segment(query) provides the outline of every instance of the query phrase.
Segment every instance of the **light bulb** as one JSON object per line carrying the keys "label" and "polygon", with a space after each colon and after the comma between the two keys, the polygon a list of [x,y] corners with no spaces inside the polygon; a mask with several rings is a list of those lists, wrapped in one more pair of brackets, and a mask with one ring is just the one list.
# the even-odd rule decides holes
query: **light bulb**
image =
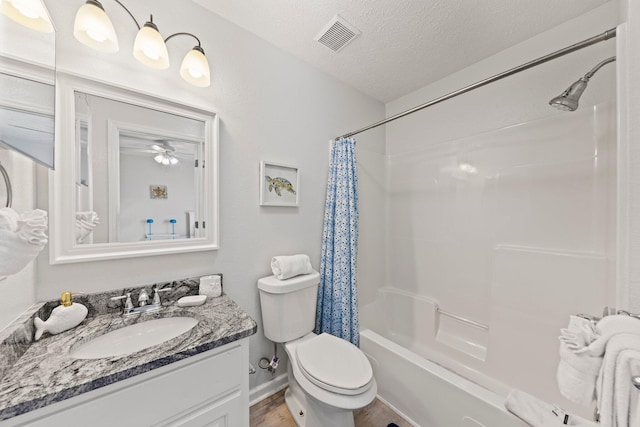
{"label": "light bulb", "polygon": [[90,28],[86,30],[86,34],[92,39],[100,43],[104,42],[108,37],[107,35],[96,29]]}
{"label": "light bulb", "polygon": [[149,47],[148,47],[144,49],[143,50],[143,54],[149,58],[155,61],[156,61],[159,59],[160,55],[157,51],[154,50]]}
{"label": "light bulb", "polygon": [[50,20],[46,9],[41,0],[4,0],[0,2],[0,12],[19,24],[31,29],[41,32],[53,33],[53,26]]}
{"label": "light bulb", "polygon": [[153,22],[148,21],[139,31],[135,39],[133,50],[134,57],[140,62],[152,68],[160,69],[164,69],[168,68],[170,64],[166,45],[156,26]]}
{"label": "light bulb", "polygon": [[196,46],[186,54],[181,65],[180,75],[181,75],[183,79],[193,85],[200,87],[208,87],[210,84],[210,69],[209,64],[203,50],[200,46]]}
{"label": "light bulb", "polygon": [[162,160],[162,164],[165,165],[169,165],[170,163],[170,161],[168,157],[166,156],[164,156]]}
{"label": "light bulb", "polygon": [[164,155],[160,153],[161,154],[157,154],[154,158],[154,160],[158,163],[162,163],[164,156]]}
{"label": "light bulb", "polygon": [[31,19],[35,19],[39,17],[39,16],[38,12],[31,7],[32,5],[22,3],[15,2],[14,7],[24,16]]}
{"label": "light bulb", "polygon": [[170,156],[169,161],[171,165],[175,165],[179,162],[178,158],[174,156]]}
{"label": "light bulb", "polygon": [[95,0],[89,0],[77,11],[74,23],[74,37],[79,41],[87,46],[100,51],[113,53],[119,50],[117,37],[112,23],[99,2]]}
{"label": "light bulb", "polygon": [[203,75],[202,71],[196,68],[191,67],[188,70],[189,73],[193,78],[198,79],[203,76]]}

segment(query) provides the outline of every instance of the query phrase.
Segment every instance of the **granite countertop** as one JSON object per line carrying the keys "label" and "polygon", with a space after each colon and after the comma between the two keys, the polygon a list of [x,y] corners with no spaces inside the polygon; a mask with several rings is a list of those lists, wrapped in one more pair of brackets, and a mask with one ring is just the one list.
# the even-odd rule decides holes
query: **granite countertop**
{"label": "granite countertop", "polygon": [[[73,300],[88,306],[89,315],[79,326],[54,336],[45,333],[39,341],[34,341],[33,318],[37,316],[46,319],[59,301],[36,304],[0,333],[0,421],[40,408],[189,357],[254,334],[257,330],[256,322],[225,294],[215,298],[209,297],[204,305],[193,307],[177,307],[177,301],[181,296],[198,294],[198,277],[179,281],[80,296]],[[195,318],[200,321],[193,329],[173,339],[131,354],[98,359],[74,359],[68,354],[71,348],[102,334],[133,324],[153,319],[178,316]],[[122,317],[122,301],[110,301],[111,297],[132,292],[132,300],[137,302],[137,293],[145,287],[148,292],[152,286],[171,287],[171,291],[163,293],[163,307],[158,311]]]}

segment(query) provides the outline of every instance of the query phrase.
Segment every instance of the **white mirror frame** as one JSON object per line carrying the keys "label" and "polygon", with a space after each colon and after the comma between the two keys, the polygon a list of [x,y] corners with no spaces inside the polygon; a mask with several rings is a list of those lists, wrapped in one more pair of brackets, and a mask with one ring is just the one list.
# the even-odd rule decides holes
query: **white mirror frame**
{"label": "white mirror frame", "polygon": [[[64,74],[58,73],[56,80],[56,106],[55,153],[56,171],[49,171],[50,260],[51,264],[58,264],[192,252],[218,249],[219,234],[218,213],[218,133],[219,121],[217,113],[135,92],[128,89],[123,89]],[[201,121],[205,124],[203,194],[203,219],[206,223],[206,236],[190,239],[113,243],[87,244],[75,244],[75,180],[77,157],[75,138],[75,95],[76,91],[174,114]],[[102,216],[107,217],[109,212],[105,212]]]}

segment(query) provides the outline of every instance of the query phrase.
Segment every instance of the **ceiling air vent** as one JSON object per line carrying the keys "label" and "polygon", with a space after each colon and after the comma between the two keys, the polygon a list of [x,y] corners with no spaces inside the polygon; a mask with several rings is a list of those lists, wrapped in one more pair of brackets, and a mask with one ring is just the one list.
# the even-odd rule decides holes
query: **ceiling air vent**
{"label": "ceiling air vent", "polygon": [[358,30],[338,15],[336,15],[320,32],[314,39],[315,40],[329,48],[334,52],[338,52],[361,33]]}

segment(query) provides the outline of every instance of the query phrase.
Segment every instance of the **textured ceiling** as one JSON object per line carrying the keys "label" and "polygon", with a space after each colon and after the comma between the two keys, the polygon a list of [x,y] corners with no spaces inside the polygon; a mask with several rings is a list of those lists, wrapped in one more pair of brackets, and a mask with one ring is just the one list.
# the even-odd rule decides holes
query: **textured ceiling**
{"label": "textured ceiling", "polygon": [[[426,85],[607,2],[606,0],[325,0],[193,0],[193,1],[370,96],[384,102],[390,101]],[[337,54],[313,39],[336,13],[341,16],[363,33]]]}

